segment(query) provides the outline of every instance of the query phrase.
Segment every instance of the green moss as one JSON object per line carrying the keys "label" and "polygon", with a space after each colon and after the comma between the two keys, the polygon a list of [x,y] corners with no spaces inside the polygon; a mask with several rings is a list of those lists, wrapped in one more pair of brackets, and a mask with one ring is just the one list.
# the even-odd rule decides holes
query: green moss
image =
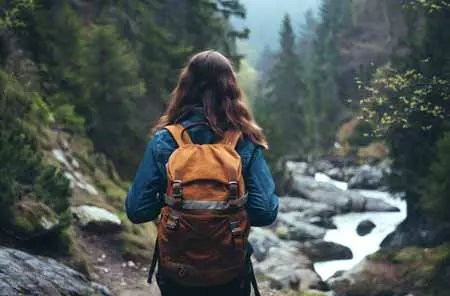
{"label": "green moss", "polygon": [[417,248],[413,247],[409,247],[399,251],[393,258],[393,262],[402,263],[408,263],[416,261],[420,261],[424,260],[424,249]]}
{"label": "green moss", "polygon": [[116,236],[119,241],[121,246],[122,255],[125,260],[130,260],[144,262],[148,262],[152,259],[154,246],[157,235],[157,231],[156,226],[152,223],[145,225],[135,225],[130,223],[128,219],[124,218],[124,214],[120,214],[119,216],[124,223],[125,227],[124,231]]}
{"label": "green moss", "polygon": [[123,210],[124,206],[124,202],[126,195],[126,191],[122,188],[115,184],[115,183],[108,179],[96,179],[95,181],[97,188],[104,192],[106,197],[110,203],[111,202],[117,208]]}
{"label": "green moss", "polygon": [[[399,250],[391,249],[383,249],[369,256],[368,259],[377,263],[377,265],[370,265],[373,269],[366,270],[367,274],[367,279],[360,282],[360,284],[352,288],[352,292],[356,292],[358,288],[362,291],[367,291],[367,285],[371,287],[371,292],[376,294],[364,294],[367,295],[379,295],[374,292],[388,287],[391,291],[404,292],[410,292],[419,295],[441,296],[443,291],[448,291],[450,288],[450,283],[448,280],[450,273],[450,243],[446,243],[433,248],[408,247]],[[391,275],[386,279],[386,274]]]}
{"label": "green moss", "polygon": [[32,233],[35,229],[35,225],[25,216],[15,216],[14,219],[14,226],[17,231],[21,233],[25,232],[26,233]]}
{"label": "green moss", "polygon": [[303,292],[302,291],[298,293],[298,296],[326,296],[326,294],[318,292],[313,292],[309,291]]}

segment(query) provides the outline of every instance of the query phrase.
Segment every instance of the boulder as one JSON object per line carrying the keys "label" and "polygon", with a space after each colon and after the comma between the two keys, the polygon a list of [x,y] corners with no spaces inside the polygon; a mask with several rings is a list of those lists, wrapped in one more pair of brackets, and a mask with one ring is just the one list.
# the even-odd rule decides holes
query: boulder
{"label": "boulder", "polygon": [[46,205],[38,201],[31,199],[23,199],[12,206],[10,215],[11,219],[7,229],[15,236],[22,240],[26,240],[42,236],[59,228],[60,226],[60,221],[58,215],[50,208]]}
{"label": "boulder", "polygon": [[318,181],[311,177],[303,176],[295,176],[293,184],[293,193],[297,194],[303,198],[318,203],[326,204],[332,207],[339,213],[358,212],[370,211],[375,212],[395,212],[400,211],[397,207],[393,206],[381,199],[365,197],[357,191],[347,190],[343,190],[332,184],[325,182]]}
{"label": "boulder", "polygon": [[122,222],[118,216],[102,208],[97,207],[93,206],[84,205],[80,206],[71,208],[73,215],[80,227],[87,230],[96,232],[100,233],[121,231],[122,227]]}
{"label": "boulder", "polygon": [[279,239],[273,232],[268,229],[264,228],[256,227],[252,227],[249,237],[249,241],[254,249],[253,257],[258,261],[264,260],[267,256],[267,254],[272,247],[278,247],[278,248],[282,246],[284,242]]}
{"label": "boulder", "polygon": [[280,213],[278,216],[276,230],[277,235],[281,238],[287,240],[303,241],[311,239],[320,239],[324,237],[326,232],[326,228],[319,227],[305,222],[305,218],[303,214],[298,212],[293,212],[289,213]]}
{"label": "boulder", "polygon": [[295,175],[304,175],[308,167],[308,164],[305,162],[299,162],[287,161],[286,164],[286,168],[287,170],[292,172],[294,176]]}
{"label": "boulder", "polygon": [[326,175],[335,180],[339,181],[343,181],[343,182],[347,181],[345,178],[344,172],[342,169],[338,168],[333,168],[325,172]]}
{"label": "boulder", "polygon": [[262,276],[270,281],[270,287],[274,289],[291,289],[295,290],[316,289],[323,286],[321,279],[313,270],[312,262],[305,256],[299,252],[297,248],[293,247],[285,247],[281,248],[271,248],[265,261],[263,261],[254,265],[255,275]]}
{"label": "boulder", "polygon": [[52,259],[36,257],[24,252],[12,249],[0,247],[0,296],[18,295],[41,296],[58,296],[62,295],[83,296],[108,296],[113,294],[105,287],[87,280],[85,276]]}
{"label": "boulder", "polygon": [[280,197],[279,202],[279,212],[283,213],[288,212],[301,212],[305,213],[305,216],[312,217],[318,216],[319,217],[326,217],[326,218],[336,215],[336,210],[332,206],[322,203],[315,202],[301,198],[289,197]]}
{"label": "boulder", "polygon": [[351,202],[350,198],[346,192],[333,185],[329,183],[317,181],[314,178],[306,176],[300,176],[296,175],[298,176],[294,176],[293,189],[293,193],[311,201],[322,203],[329,205],[333,207],[340,212],[349,212],[351,209]]}
{"label": "boulder", "polygon": [[375,167],[368,165],[364,165],[357,169],[354,176],[350,180],[348,184],[349,189],[361,189],[374,190],[382,187],[383,180],[384,174],[382,168]]}
{"label": "boulder", "polygon": [[305,221],[309,223],[310,224],[327,229],[337,229],[337,227],[332,218],[328,218],[324,217],[324,218],[315,216],[317,217],[305,217]]}
{"label": "boulder", "polygon": [[399,208],[388,203],[381,199],[375,198],[371,198],[367,197],[366,199],[364,211],[369,212],[400,212]]}
{"label": "boulder", "polygon": [[333,169],[334,167],[334,165],[328,160],[319,160],[315,162],[314,161],[313,165],[316,169],[317,173],[318,172],[324,173]]}
{"label": "boulder", "polygon": [[372,221],[368,220],[362,220],[358,225],[356,229],[358,235],[363,236],[364,236],[372,232],[372,231],[376,226]]}
{"label": "boulder", "polygon": [[347,260],[353,258],[353,254],[350,248],[336,243],[322,240],[314,240],[303,243],[301,251],[306,255],[314,262],[319,262],[337,260]]}

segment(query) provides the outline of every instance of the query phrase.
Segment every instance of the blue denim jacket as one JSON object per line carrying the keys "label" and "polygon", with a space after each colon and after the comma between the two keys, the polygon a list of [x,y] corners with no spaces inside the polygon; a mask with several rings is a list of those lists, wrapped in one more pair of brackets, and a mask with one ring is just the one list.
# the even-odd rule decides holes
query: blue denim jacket
{"label": "blue denim jacket", "polygon": [[[157,218],[164,203],[163,198],[166,188],[167,177],[165,167],[171,154],[178,146],[168,130],[161,130],[149,141],[147,149],[139,167],[133,183],[128,192],[126,203],[126,212],[129,219],[134,223],[144,223]],[[241,157],[244,177],[248,198],[246,209],[252,226],[266,226],[272,224],[276,218],[278,211],[278,199],[274,192],[274,182],[263,155],[263,149],[244,137],[237,144],[236,149]],[[213,143],[214,135],[207,126],[198,125],[187,130],[194,143],[200,144]],[[196,110],[180,122],[185,126],[191,123],[204,121],[204,115],[200,110]]]}

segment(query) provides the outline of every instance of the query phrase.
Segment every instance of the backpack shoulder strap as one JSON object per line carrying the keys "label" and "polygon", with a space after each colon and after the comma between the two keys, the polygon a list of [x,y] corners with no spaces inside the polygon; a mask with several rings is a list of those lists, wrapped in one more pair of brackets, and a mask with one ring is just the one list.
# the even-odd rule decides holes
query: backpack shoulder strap
{"label": "backpack shoulder strap", "polygon": [[233,146],[234,148],[237,144],[242,134],[240,131],[234,130],[227,130],[224,135],[221,141],[218,142],[222,144],[227,144]]}
{"label": "backpack shoulder strap", "polygon": [[178,146],[181,147],[188,144],[193,144],[193,143],[189,135],[185,129],[181,124],[175,124],[173,125],[169,125],[165,127],[171,134],[175,140]]}

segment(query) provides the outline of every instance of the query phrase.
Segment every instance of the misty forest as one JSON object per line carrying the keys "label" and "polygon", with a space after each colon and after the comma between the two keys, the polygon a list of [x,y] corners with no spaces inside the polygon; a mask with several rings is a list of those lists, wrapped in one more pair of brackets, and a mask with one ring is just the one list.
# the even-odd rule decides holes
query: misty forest
{"label": "misty forest", "polygon": [[126,218],[124,201],[151,135],[151,128],[166,108],[180,71],[189,57],[205,49],[215,49],[231,59],[253,115],[263,129],[270,145],[265,155],[275,182],[280,204],[278,219],[269,227],[251,229],[250,240],[255,250],[252,260],[262,295],[328,296],[444,296],[450,294],[450,100],[450,0],[117,0],[0,0],[0,295],[77,295],[160,296],[156,283],[148,286],[146,278],[157,234],[155,223],[133,224]]}

